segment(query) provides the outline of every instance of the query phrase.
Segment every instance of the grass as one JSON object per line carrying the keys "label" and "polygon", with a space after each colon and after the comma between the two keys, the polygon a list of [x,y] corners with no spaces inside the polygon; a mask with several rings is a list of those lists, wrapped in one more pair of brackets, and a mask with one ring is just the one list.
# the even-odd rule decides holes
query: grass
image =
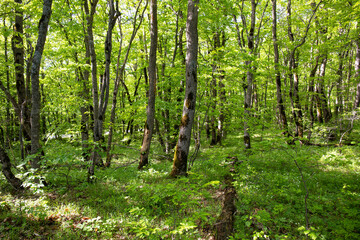
{"label": "grass", "polygon": [[[135,160],[139,158],[139,152],[118,146],[114,150],[116,157],[111,167],[106,169],[96,168],[96,181],[92,184],[86,183],[87,163],[81,161],[80,147],[75,144],[56,141],[48,142],[46,149],[46,168],[41,172],[49,186],[34,185],[31,180],[36,173],[17,172],[29,185],[29,190],[19,193],[14,192],[1,175],[0,194],[0,239],[208,239],[214,234],[213,227],[221,210],[221,194],[224,187],[223,178],[228,172],[228,156],[235,156],[243,162],[237,167],[235,186],[238,194],[235,230],[232,239],[360,239],[360,188],[359,184],[360,160],[360,146],[326,147],[304,146],[287,146],[280,138],[274,138],[274,133],[265,131],[255,137],[252,144],[254,151],[250,155],[243,152],[241,136],[229,136],[222,147],[203,146],[187,178],[172,179],[168,178],[172,163],[166,160],[152,159],[151,164],[143,171],[137,171]],[[153,145],[153,152],[161,154],[159,146]],[[134,149],[140,142],[134,142]]]}

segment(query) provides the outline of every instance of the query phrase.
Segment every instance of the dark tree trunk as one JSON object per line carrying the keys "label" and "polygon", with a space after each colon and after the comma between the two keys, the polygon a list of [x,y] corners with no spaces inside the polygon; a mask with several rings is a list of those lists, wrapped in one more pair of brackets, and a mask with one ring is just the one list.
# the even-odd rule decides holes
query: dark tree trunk
{"label": "dark tree trunk", "polygon": [[[249,60],[245,62],[247,68],[247,72],[246,76],[247,82],[245,86],[244,87],[245,98],[244,105],[245,112],[244,125],[244,141],[245,149],[250,149],[251,147],[250,131],[248,123],[250,119],[251,116],[250,111],[251,110],[253,83],[254,75],[252,66],[253,60]],[[255,34],[256,14],[256,10],[257,4],[255,0],[251,0],[251,23],[248,38],[247,36],[248,42],[249,55],[253,55],[255,54],[254,49],[255,51],[255,40],[254,38]]]}
{"label": "dark tree trunk", "polygon": [[95,169],[95,165],[103,165],[102,160],[100,154],[100,150],[99,143],[100,145],[99,120],[99,102],[97,74],[97,64],[93,32],[93,20],[98,0],[90,1],[90,10],[89,7],[88,0],[84,0],[84,8],[86,16],[87,24],[87,33],[86,39],[87,43],[86,43],[89,50],[91,62],[91,74],[92,84],[93,106],[93,125],[94,123],[93,129],[94,147],[90,157],[91,163],[88,170],[88,182],[92,182],[92,177],[94,174]]}
{"label": "dark tree trunk", "polygon": [[272,10],[273,20],[272,33],[273,37],[274,55],[274,61],[275,75],[277,94],[276,92],[277,99],[277,103],[279,112],[279,116],[280,124],[285,136],[289,136],[287,121],[284,105],[282,97],[281,78],[279,66],[279,54],[277,38],[277,19],[276,8],[277,2],[276,0],[272,0],[273,5]]}
{"label": "dark tree trunk", "polygon": [[328,103],[327,98],[324,87],[324,80],[326,71],[327,61],[327,56],[325,56],[322,61],[320,69],[320,74],[318,83],[317,88],[317,104],[318,120],[321,124],[322,122],[327,123],[331,118],[331,113],[328,107]]}
{"label": "dark tree trunk", "polygon": [[13,174],[11,169],[12,165],[8,156],[4,149],[0,145],[0,162],[2,165],[2,171],[5,177],[10,184],[16,189],[22,189],[22,181],[19,179]]}
{"label": "dark tree trunk", "polygon": [[[300,138],[303,138],[303,116],[298,92],[299,90],[299,86],[298,65],[297,61],[298,59],[298,53],[297,48],[301,46],[305,42],[305,38],[301,43],[293,49],[291,51],[289,58],[289,73],[292,89],[290,89],[291,95],[290,93],[291,100],[293,104],[293,111],[296,128],[296,134],[294,134]],[[288,36],[291,42],[294,43],[295,41],[294,35],[292,31],[292,27],[291,0],[288,0],[287,8]],[[304,36],[306,37],[307,31]]]}
{"label": "dark tree trunk", "polygon": [[[210,124],[211,138],[210,145],[216,145],[217,141],[217,133],[216,129],[217,129],[216,109],[217,101],[216,102],[217,94],[217,81],[216,77],[217,65],[214,63],[212,67],[212,80],[210,84],[210,89],[211,99],[210,97],[212,112],[210,120]],[[214,42],[216,41],[216,37],[214,37]]]}
{"label": "dark tree trunk", "polygon": [[343,81],[343,76],[344,62],[344,58],[347,53],[346,51],[345,51],[338,54],[339,58],[339,63],[338,72],[337,70],[338,79],[336,85],[336,94],[335,113],[337,118],[343,111],[342,101],[343,95],[342,97]]}
{"label": "dark tree trunk", "polygon": [[310,127],[308,131],[307,140],[308,141],[310,141],[312,132],[312,128],[315,120],[314,111],[313,112],[315,97],[314,81],[316,73],[319,63],[319,54],[316,58],[315,66],[312,69],[310,73],[309,79],[310,83],[309,82],[308,92],[310,95],[310,104],[308,109],[310,118]]}
{"label": "dark tree trunk", "polygon": [[147,118],[144,130],[144,133],[142,145],[140,153],[140,160],[139,164],[138,169],[142,169],[146,165],[148,164],[148,159],[151,142],[154,127],[155,111],[155,106],[156,84],[156,57],[158,36],[157,19],[157,0],[151,0],[150,2],[151,24],[151,28],[150,32],[151,40],[148,71],[149,73],[149,96],[147,110]]}
{"label": "dark tree trunk", "polygon": [[108,103],[109,96],[110,80],[110,69],[112,49],[112,37],[113,29],[120,14],[118,10],[118,2],[116,2],[116,7],[113,0],[109,0],[109,8],[110,6],[108,25],[107,33],[105,43],[105,70],[104,74],[102,78],[103,79],[100,90],[101,92],[100,96],[99,109],[99,124],[98,124],[101,143],[104,141],[103,130],[103,124],[105,120],[105,116]]}
{"label": "dark tree trunk", "polygon": [[170,176],[175,177],[181,175],[187,175],[187,164],[191,135],[191,131],[194,120],[197,88],[197,66],[198,44],[198,8],[199,0],[188,0],[188,12],[186,28],[187,42],[186,65],[186,83],[185,98],[179,136],[174,155],[173,167]]}
{"label": "dark tree trunk", "polygon": [[[24,125],[22,133],[26,141],[30,141],[31,137],[30,128],[30,120],[29,99],[27,99],[26,86],[24,75],[24,65],[25,67],[24,54],[23,27],[23,19],[22,0],[15,0],[16,4],[15,11],[15,17],[14,32],[12,40],[12,47],[14,59],[16,85],[18,101],[18,105],[17,106],[21,109],[17,109],[22,113],[19,116],[20,125]],[[31,150],[31,145],[25,146],[27,154],[29,154]]]}
{"label": "dark tree trunk", "polygon": [[[6,143],[10,144],[6,138],[6,134],[10,140],[13,137],[10,131],[11,120],[11,116],[10,111],[11,103],[9,99],[7,99],[6,108],[6,123],[4,127],[5,127],[5,134],[2,131],[3,137],[3,145],[5,148]],[[6,36],[4,36],[4,55],[6,74],[6,87],[7,91],[10,91],[10,71],[9,66],[8,47],[8,37]],[[6,27],[6,22],[4,18],[3,20],[4,28]]]}
{"label": "dark tree trunk", "polygon": [[39,78],[40,66],[48,30],[48,27],[52,11],[51,9],[52,5],[52,0],[44,0],[43,5],[43,11],[42,16],[39,22],[39,31],[38,38],[34,54],[32,61],[31,70],[32,101],[31,118],[31,154],[35,155],[34,159],[32,160],[31,165],[34,168],[39,168],[40,164],[40,150],[41,152],[40,137],[41,133],[40,124],[41,98],[39,86]]}

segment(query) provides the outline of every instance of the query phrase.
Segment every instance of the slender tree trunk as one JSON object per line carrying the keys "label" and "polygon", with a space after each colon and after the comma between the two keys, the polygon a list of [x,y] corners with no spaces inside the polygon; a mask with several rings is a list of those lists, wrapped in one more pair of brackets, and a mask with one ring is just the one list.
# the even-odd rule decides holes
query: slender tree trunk
{"label": "slender tree trunk", "polygon": [[358,39],[355,41],[356,47],[356,51],[355,68],[355,78],[357,82],[357,85],[356,94],[354,107],[357,108],[359,108],[360,104],[360,39]]}
{"label": "slender tree trunk", "polygon": [[155,103],[156,81],[156,57],[158,36],[157,19],[157,0],[150,0],[151,23],[151,27],[150,34],[151,40],[150,51],[148,73],[149,71],[149,96],[147,110],[147,118],[144,130],[144,133],[142,145],[140,153],[140,160],[138,168],[141,170],[144,166],[148,164],[148,158],[151,142],[154,127],[155,109]]}
{"label": "slender tree trunk", "polygon": [[[12,139],[12,135],[10,131],[11,119],[10,109],[11,103],[9,99],[7,99],[6,108],[6,117],[5,134],[3,134],[3,141],[4,148],[7,144],[6,143],[10,144],[6,138],[6,134],[10,140],[11,137]],[[8,37],[6,36],[4,36],[4,57],[6,72],[6,87],[7,91],[10,91],[10,71],[9,66],[8,47]],[[4,28],[6,27],[6,22],[4,18],[3,20]]]}
{"label": "slender tree trunk", "polygon": [[[225,86],[224,82],[225,76],[225,72],[224,70],[220,70],[219,85],[219,94],[220,98],[219,111],[220,111],[218,124],[217,135],[217,141],[221,146],[222,142],[222,141],[225,135],[225,124],[226,112],[225,108],[226,96]],[[197,139],[200,139],[200,135],[199,138]]]}
{"label": "slender tree trunk", "polygon": [[99,143],[100,145],[99,120],[99,102],[97,75],[97,64],[93,32],[93,20],[98,0],[90,1],[90,10],[89,7],[88,0],[84,0],[84,8],[86,16],[87,26],[87,37],[86,35],[87,45],[90,53],[91,65],[92,92],[93,98],[93,124],[94,124],[93,128],[94,146],[93,151],[91,155],[91,163],[88,170],[88,182],[92,182],[92,176],[94,175],[95,165],[103,165],[100,154],[100,150]]}
{"label": "slender tree trunk", "polygon": [[318,120],[321,124],[322,122],[326,123],[330,120],[331,116],[331,114],[328,107],[327,97],[324,88],[324,80],[326,71],[327,61],[327,56],[325,56],[322,61],[320,68],[319,80],[317,86],[317,106]]}
{"label": "slender tree trunk", "polygon": [[174,155],[173,167],[170,176],[175,177],[181,175],[187,175],[187,164],[189,149],[191,138],[191,131],[194,120],[197,88],[197,66],[198,44],[198,16],[199,0],[188,0],[188,12],[186,28],[187,42],[186,65],[186,82],[185,99],[184,103],[178,142],[177,143]]}
{"label": "slender tree trunk", "polygon": [[[211,99],[210,97],[212,112],[210,120],[210,124],[211,138],[210,145],[216,145],[217,141],[217,133],[216,129],[217,129],[216,109],[217,101],[216,102],[217,94],[217,81],[216,77],[217,73],[217,66],[215,62],[212,67],[212,80],[210,84],[211,91],[210,89]],[[213,40],[216,41],[216,39]]]}
{"label": "slender tree trunk", "polygon": [[[290,95],[293,106],[293,110],[294,118],[296,126],[296,133],[295,135],[301,138],[303,138],[303,116],[298,92],[299,90],[299,83],[298,68],[298,64],[297,62],[298,58],[297,49],[295,48],[291,50],[289,62],[289,70],[290,82],[292,78],[292,85],[291,83],[292,88],[290,89],[291,93]],[[287,9],[288,34],[289,40],[290,38],[291,43],[294,43],[295,39],[294,40],[294,35],[292,31],[292,27],[291,0],[288,0]]]}
{"label": "slender tree trunk", "polygon": [[107,33],[105,43],[105,72],[103,76],[103,82],[101,90],[99,106],[99,125],[98,123],[99,128],[98,133],[99,131],[101,143],[104,141],[103,130],[103,124],[105,120],[106,111],[108,103],[109,96],[110,80],[110,69],[112,49],[112,37],[113,29],[120,14],[118,10],[118,3],[116,0],[116,7],[113,0],[108,1],[110,7],[108,25]]}
{"label": "slender tree trunk", "polygon": [[308,111],[309,111],[310,121],[310,126],[308,131],[307,140],[309,142],[311,138],[313,123],[314,125],[315,118],[313,108],[314,108],[315,94],[314,81],[317,70],[319,63],[319,54],[316,58],[315,66],[312,69],[310,73],[309,78],[310,84],[309,82],[308,92],[310,95],[310,103]]}
{"label": "slender tree trunk", "polygon": [[341,102],[342,104],[342,92],[343,86],[342,88],[343,82],[343,76],[344,62],[344,58],[346,54],[346,52],[345,51],[338,54],[339,58],[339,65],[337,73],[338,77],[338,79],[336,85],[336,93],[335,112],[337,119],[342,112],[343,108]]}
{"label": "slender tree trunk", "polygon": [[[120,41],[120,45],[118,53],[116,75],[115,84],[113,92],[113,98],[111,112],[109,128],[109,133],[107,142],[106,157],[106,166],[109,167],[111,163],[111,149],[113,134],[114,125],[115,121],[116,113],[117,97],[120,83],[122,83],[127,93],[130,104],[132,103],[131,101],[130,94],[125,83],[124,79],[124,74],[126,65],[129,55],[133,41],[141,24],[143,20],[144,14],[147,5],[147,1],[140,17],[140,21],[136,26],[139,12],[139,9],[141,5],[142,1],[140,1],[136,9],[134,17],[133,28],[132,34],[130,39],[124,59],[120,67],[120,57],[122,52],[122,48],[123,36],[121,25],[121,20],[119,20]],[[134,98],[137,94],[137,89],[140,82],[140,78],[134,93]],[[125,108],[125,103],[123,107]],[[123,99],[124,102],[124,96]]]}
{"label": "slender tree trunk", "polygon": [[[16,85],[18,101],[17,106],[21,109],[17,109],[23,113],[19,115],[19,121],[21,125],[24,125],[20,138],[24,137],[26,141],[31,141],[30,124],[30,120],[29,99],[27,99],[26,86],[24,76],[24,68],[25,64],[24,59],[24,55],[23,26],[23,19],[22,0],[15,0],[16,4],[15,9],[15,17],[14,32],[12,40],[12,47],[14,59],[15,73]],[[31,145],[26,145],[25,148],[27,153],[29,154],[31,150]]]}
{"label": "slender tree trunk", "polygon": [[40,120],[41,102],[41,98],[39,86],[39,74],[41,61],[47,35],[49,23],[52,11],[51,9],[52,5],[52,0],[44,0],[43,5],[43,13],[41,18],[39,22],[39,31],[38,38],[34,54],[32,61],[31,70],[32,101],[31,118],[31,154],[35,155],[34,159],[32,160],[31,165],[34,168],[39,168],[40,164],[40,152],[41,148],[40,141]]}
{"label": "slender tree trunk", "polygon": [[[254,76],[252,64],[254,62],[251,60],[249,60],[245,62],[247,70],[247,72],[246,76],[247,82],[246,86],[244,86],[245,97],[244,106],[245,111],[244,128],[244,141],[245,149],[250,149],[251,147],[251,141],[250,137],[248,121],[250,120],[251,114],[250,114],[252,99],[252,90]],[[251,11],[251,24],[248,36],[248,43],[249,55],[253,55],[255,54],[254,50],[255,44],[254,35],[256,20],[256,8],[257,4],[255,0],[251,0],[251,6],[252,4]]]}
{"label": "slender tree trunk", "polygon": [[0,145],[0,162],[2,165],[2,171],[5,177],[10,184],[16,189],[22,189],[22,181],[13,174],[11,169],[12,165],[10,160],[7,154],[4,149]]}
{"label": "slender tree trunk", "polygon": [[276,15],[277,2],[276,0],[272,0],[273,7],[272,8],[273,22],[272,33],[273,37],[274,55],[274,61],[276,86],[277,92],[276,91],[277,101],[277,105],[278,107],[280,124],[285,136],[289,136],[287,121],[285,110],[282,97],[281,78],[279,66],[279,55],[277,35],[277,13]]}

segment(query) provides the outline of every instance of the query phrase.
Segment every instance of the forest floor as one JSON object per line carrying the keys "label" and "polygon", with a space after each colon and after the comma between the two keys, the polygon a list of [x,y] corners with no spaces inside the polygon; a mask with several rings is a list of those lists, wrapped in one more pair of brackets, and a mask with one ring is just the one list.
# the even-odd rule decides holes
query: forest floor
{"label": "forest floor", "polygon": [[[269,130],[254,136],[251,153],[245,153],[242,144],[242,137],[234,135],[228,136],[221,146],[212,147],[203,145],[187,177],[172,179],[168,177],[172,165],[171,161],[162,159],[159,146],[153,145],[152,152],[160,155],[150,155],[152,164],[142,171],[136,170],[140,152],[133,149],[116,145],[113,163],[110,168],[96,168],[96,178],[93,184],[87,183],[87,164],[81,160],[81,149],[77,144],[65,141],[52,140],[46,143],[45,169],[41,172],[48,185],[34,184],[32,180],[36,173],[29,171],[18,171],[18,176],[23,179],[28,187],[26,191],[16,192],[7,184],[3,176],[0,176],[0,239],[213,239],[216,222],[222,208],[223,192],[225,187],[224,176],[229,174],[232,159],[238,159],[239,163],[235,166],[234,185],[237,193],[234,232],[230,239],[360,239],[360,147],[358,142],[352,146],[304,146],[298,145],[288,146],[282,137]],[[132,142],[135,149],[141,144],[140,140]],[[352,134],[359,134],[354,130]]]}

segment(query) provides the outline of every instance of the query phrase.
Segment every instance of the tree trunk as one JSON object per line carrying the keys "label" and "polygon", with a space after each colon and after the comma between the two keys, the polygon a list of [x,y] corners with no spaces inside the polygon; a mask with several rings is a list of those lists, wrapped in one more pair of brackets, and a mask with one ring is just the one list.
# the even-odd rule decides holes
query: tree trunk
{"label": "tree trunk", "polygon": [[0,145],[0,162],[2,165],[2,171],[8,182],[16,189],[22,189],[22,181],[19,179],[12,173],[11,168],[12,165],[10,160],[7,154],[4,149]]}
{"label": "tree trunk", "polygon": [[219,107],[220,107],[219,111],[220,111],[218,124],[217,135],[217,143],[222,144],[222,141],[225,136],[225,124],[226,112],[225,108],[226,96],[225,85],[223,80],[225,79],[225,72],[224,70],[220,70],[219,85],[219,92],[220,102]]}
{"label": "tree trunk", "polygon": [[[23,112],[19,116],[19,121],[21,125],[27,125],[22,128],[23,129],[22,134],[27,142],[31,140],[30,125],[30,120],[29,99],[27,99],[25,79],[24,78],[24,55],[23,26],[23,19],[22,0],[15,0],[16,4],[15,9],[15,17],[14,32],[12,40],[12,47],[14,59],[15,73],[16,85],[18,102],[19,111]],[[25,148],[27,153],[29,154],[31,150],[31,145],[26,145]]]}
{"label": "tree trunk", "polygon": [[309,76],[310,81],[308,89],[308,93],[310,94],[310,104],[308,109],[310,118],[310,126],[308,131],[307,140],[309,142],[310,142],[312,131],[312,129],[315,119],[313,108],[314,108],[315,95],[314,82],[315,77],[319,63],[319,56],[320,55],[316,56],[315,65],[312,69]]}
{"label": "tree trunk", "polygon": [[[10,140],[13,137],[10,131],[11,117],[10,111],[11,103],[9,99],[7,99],[6,108],[6,116],[5,135],[3,132],[3,145],[5,148],[7,141],[10,146],[10,142],[6,139],[6,134]],[[6,73],[6,87],[7,91],[10,91],[10,70],[9,66],[8,47],[8,37],[6,36],[4,36],[4,57]],[[3,20],[4,28],[6,27],[6,22],[4,18]]]}
{"label": "tree trunk", "polygon": [[[252,88],[254,76],[254,75],[252,67],[253,60],[249,60],[245,62],[247,70],[246,79],[247,79],[247,83],[244,87],[245,96],[244,107],[245,111],[244,124],[244,141],[245,149],[250,149],[251,147],[251,141],[250,137],[248,121],[250,120],[251,114],[250,114],[252,99]],[[249,55],[253,55],[255,54],[254,50],[255,46],[254,34],[256,21],[256,8],[257,4],[255,0],[251,0],[251,24],[248,37],[248,43]]]}
{"label": "tree trunk", "polygon": [[118,6],[115,7],[114,0],[109,0],[109,8],[110,6],[108,25],[107,33],[105,43],[105,71],[103,77],[103,83],[100,90],[101,92],[100,96],[99,109],[99,123],[98,125],[99,129],[98,131],[100,135],[99,137],[102,143],[104,141],[103,130],[103,124],[105,120],[105,116],[108,103],[109,96],[110,80],[110,69],[112,49],[112,37],[113,29],[120,14],[118,10]]}
{"label": "tree trunk", "polygon": [[[298,65],[297,61],[298,59],[298,53],[297,48],[301,46],[305,40],[304,38],[302,43],[301,43],[293,49],[291,49],[290,57],[289,62],[289,68],[290,82],[292,78],[292,84],[289,84],[293,87],[290,89],[291,93],[290,95],[293,106],[293,111],[296,128],[296,134],[294,134],[300,138],[303,138],[303,116],[301,108],[300,100],[298,92],[299,90],[299,86]],[[287,9],[288,34],[289,40],[290,38],[291,43],[295,43],[294,35],[292,31],[292,27],[291,0],[288,0]],[[304,36],[306,37],[306,32]]]}
{"label": "tree trunk", "polygon": [[343,76],[344,62],[344,58],[347,53],[345,51],[338,54],[339,58],[339,65],[337,73],[338,77],[338,79],[336,85],[336,93],[335,112],[337,119],[341,113],[343,110],[342,101],[343,95],[342,97],[343,81]]}
{"label": "tree trunk", "polygon": [[[122,51],[122,47],[123,35],[121,25],[121,21],[119,21],[120,41],[120,47],[118,52],[117,65],[116,76],[113,93],[113,98],[111,112],[109,128],[109,133],[107,142],[106,157],[106,166],[109,167],[111,163],[111,149],[113,134],[113,130],[115,121],[118,90],[121,82],[124,86],[127,93],[131,105],[131,101],[129,93],[124,81],[124,74],[126,65],[131,48],[134,39],[138,30],[141,25],[146,7],[145,5],[143,12],[140,16],[140,20],[138,25],[136,25],[136,20],[138,16],[139,10],[140,4],[141,6],[142,1],[140,1],[137,6],[136,11],[134,16],[133,29],[132,33],[123,62],[120,68],[120,58]],[[137,85],[134,93],[135,97],[137,93],[137,89],[138,85]],[[138,83],[139,85],[140,78]]]}
{"label": "tree trunk", "polygon": [[[210,97],[212,112],[210,120],[210,124],[211,138],[210,145],[216,145],[217,141],[217,133],[216,129],[217,129],[216,109],[217,101],[216,102],[217,94],[217,81],[216,77],[217,73],[217,66],[215,62],[212,67],[212,80],[210,84],[210,89],[211,99]],[[215,50],[216,52],[216,43],[214,43],[215,47],[214,51]],[[217,41],[215,36],[214,38],[214,42]]]}
{"label": "tree trunk", "polygon": [[32,160],[31,165],[34,168],[39,168],[40,164],[40,152],[41,148],[40,141],[40,120],[41,102],[41,98],[39,86],[39,74],[41,61],[47,35],[49,23],[52,11],[51,9],[52,5],[52,0],[44,0],[43,5],[43,11],[42,16],[39,22],[39,31],[38,38],[34,54],[32,61],[31,70],[32,101],[31,118],[31,154],[35,155],[34,159]]}
{"label": "tree trunk", "polygon": [[155,109],[155,104],[156,82],[156,63],[157,41],[158,36],[157,19],[157,0],[150,0],[151,24],[151,28],[150,32],[151,40],[150,51],[148,72],[149,80],[149,96],[147,110],[147,118],[144,130],[144,133],[142,145],[140,153],[140,160],[139,164],[138,169],[142,169],[146,165],[148,164],[148,158],[151,142],[154,127]]}
{"label": "tree trunk", "polygon": [[95,47],[94,43],[93,28],[93,20],[98,0],[90,1],[90,5],[91,9],[89,7],[88,0],[84,0],[84,8],[86,16],[87,24],[87,35],[86,37],[87,43],[86,43],[90,53],[91,65],[92,92],[93,96],[93,125],[94,123],[93,130],[94,146],[93,151],[90,158],[92,162],[91,163],[88,170],[88,182],[92,182],[92,177],[94,174],[95,165],[103,165],[100,154],[100,150],[99,143],[100,145],[99,120],[99,101],[97,79],[97,65]]}
{"label": "tree trunk", "polygon": [[279,54],[277,38],[277,19],[276,8],[277,2],[276,0],[272,0],[273,8],[272,7],[273,22],[272,33],[273,37],[274,55],[274,62],[276,85],[277,92],[276,93],[277,98],[277,102],[279,113],[280,124],[282,129],[285,136],[289,136],[287,121],[285,110],[282,97],[281,81],[281,77],[279,67]]}
{"label": "tree trunk", "polygon": [[327,97],[324,88],[324,79],[326,71],[327,60],[327,56],[325,56],[322,61],[320,68],[320,72],[319,79],[317,86],[317,106],[318,120],[321,124],[322,122],[326,123],[330,121],[331,116],[331,112],[329,110],[328,106]]}
{"label": "tree trunk", "polygon": [[356,51],[355,68],[355,78],[357,82],[357,87],[356,94],[355,103],[354,107],[357,108],[360,106],[360,39],[358,39],[355,41],[356,47]]}
{"label": "tree trunk", "polygon": [[174,155],[173,167],[170,176],[175,177],[181,175],[187,175],[187,164],[189,149],[191,138],[191,131],[194,120],[197,88],[197,66],[198,44],[198,8],[199,0],[188,0],[188,12],[186,28],[187,42],[186,65],[186,83],[185,98],[182,115],[179,136]]}

